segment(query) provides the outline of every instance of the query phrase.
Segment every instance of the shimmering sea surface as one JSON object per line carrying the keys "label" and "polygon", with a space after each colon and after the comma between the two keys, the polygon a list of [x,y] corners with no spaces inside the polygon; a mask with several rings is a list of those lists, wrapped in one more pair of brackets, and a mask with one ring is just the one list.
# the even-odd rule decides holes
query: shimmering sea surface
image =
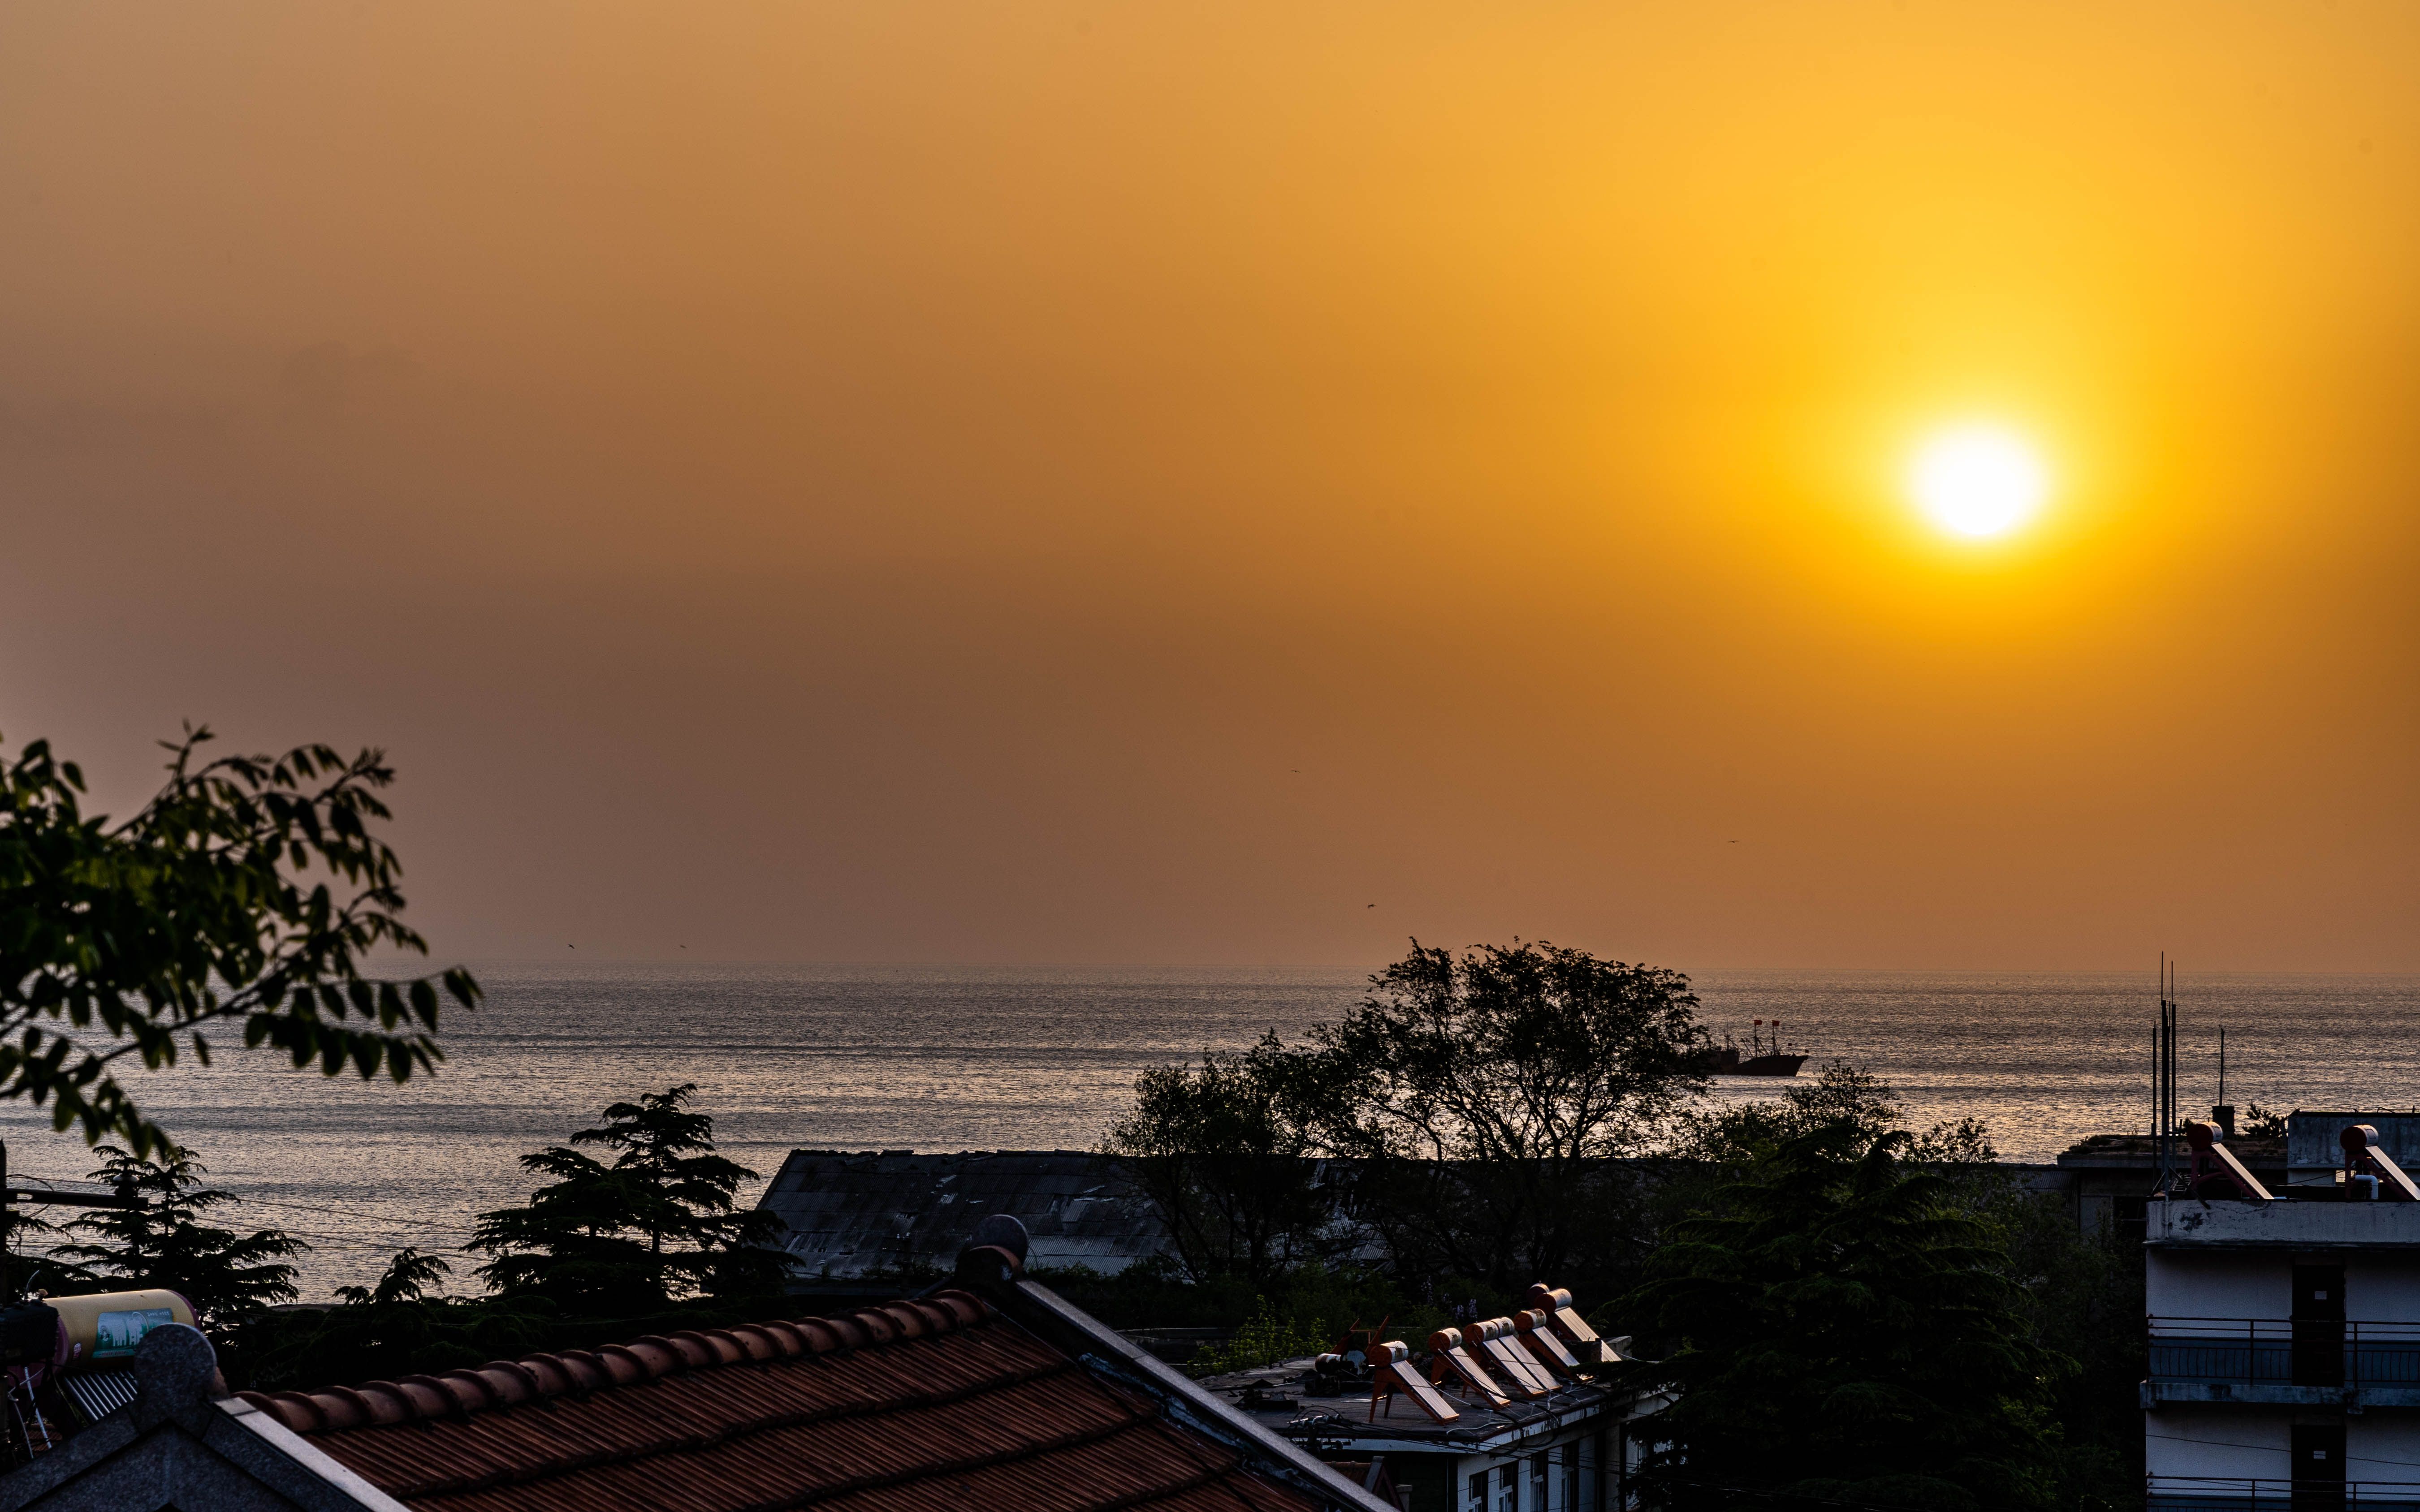
{"label": "shimmering sea surface", "polygon": [[[294,1072],[240,1054],[140,1079],[144,1102],[243,1202],[229,1222],[284,1227],[315,1246],[304,1264],[306,1296],[373,1274],[399,1245],[448,1251],[463,1242],[473,1215],[526,1194],[518,1156],[588,1125],[607,1102],[692,1080],[729,1153],[768,1177],[791,1148],[946,1150],[1091,1147],[1144,1066],[1249,1042],[1269,1028],[1290,1038],[1357,1001],[1367,974],[1352,969],[605,965],[480,967],[488,1006],[448,1020],[442,1073],[403,1087]],[[2149,970],[2133,976],[1739,972],[1697,974],[1706,1022],[1745,1039],[1755,1018],[1782,1020],[1784,1037],[1817,1059],[1846,1058],[1890,1080],[1917,1123],[1974,1113],[2009,1158],[2044,1161],[2086,1134],[2144,1126],[2155,993]],[[2242,976],[2184,982],[2182,1086],[2189,1103],[2216,1095],[2218,1028],[2226,1027],[2229,1096],[2276,1106],[2402,1108],[2420,1100],[2420,977]],[[78,1138],[53,1133],[34,1109],[0,1106],[12,1176],[76,1182],[94,1164]],[[1772,1096],[1774,1084],[1733,1078],[1717,1096]]]}

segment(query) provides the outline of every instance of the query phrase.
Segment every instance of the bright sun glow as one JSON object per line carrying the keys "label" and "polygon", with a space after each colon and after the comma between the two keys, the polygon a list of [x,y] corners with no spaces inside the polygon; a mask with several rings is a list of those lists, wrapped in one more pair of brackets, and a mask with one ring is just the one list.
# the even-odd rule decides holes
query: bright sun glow
{"label": "bright sun glow", "polygon": [[2038,454],[2020,437],[2003,427],[1971,424],[1941,432],[1929,439],[1916,453],[1909,469],[1908,483],[1916,502],[1935,524],[1959,535],[1978,538],[2001,535],[2027,522],[2040,507],[2048,492],[2049,479]]}

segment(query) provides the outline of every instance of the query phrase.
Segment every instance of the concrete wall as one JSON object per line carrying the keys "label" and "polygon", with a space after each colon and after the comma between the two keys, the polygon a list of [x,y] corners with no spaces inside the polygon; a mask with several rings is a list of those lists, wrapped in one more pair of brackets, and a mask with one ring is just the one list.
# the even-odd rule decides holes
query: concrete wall
{"label": "concrete wall", "polygon": [[[2346,1305],[2348,1318],[2355,1320],[2420,1323],[2420,1255],[2394,1254],[2355,1254],[2346,1258]],[[2412,1478],[2420,1479],[2420,1470]]]}
{"label": "concrete wall", "polygon": [[2266,1203],[2230,1200],[2204,1202],[2188,1197],[2149,1203],[2149,1239],[2156,1244],[2221,1248],[2248,1245],[2282,1249],[2358,1248],[2382,1252],[2401,1248],[2420,1254],[2420,1204],[2384,1201],[2360,1202],[2287,1200]]}
{"label": "concrete wall", "polygon": [[2217,1405],[2213,1406],[2171,1406],[2146,1414],[2146,1469],[2151,1476],[2215,1476],[2287,1480],[2290,1474],[2290,1427],[2295,1414],[2291,1409]]}
{"label": "concrete wall", "polygon": [[[2195,1317],[2286,1320],[2291,1317],[2291,1270],[2298,1254],[2288,1248],[2261,1250],[2179,1245],[2146,1250],[2147,1311],[2158,1318]],[[2301,1257],[2342,1262],[2346,1266],[2345,1316],[2353,1320],[2420,1324],[2420,1252],[2332,1251],[2314,1249]]]}
{"label": "concrete wall", "polygon": [[2369,1412],[2347,1417],[2347,1472],[2349,1479],[2369,1482],[2420,1482],[2420,1413],[2389,1411]]}
{"label": "concrete wall", "polygon": [[2287,1319],[2291,1316],[2290,1254],[2287,1252],[2206,1251],[2180,1248],[2146,1250],[2147,1311],[2154,1317]]}
{"label": "concrete wall", "polygon": [[[2214,1405],[2168,1407],[2146,1415],[2146,1466],[2151,1477],[2213,1476],[2286,1480],[2290,1477],[2289,1431],[2294,1421],[2326,1421],[2332,1414],[2288,1408]],[[2420,1482],[2420,1413],[2397,1409],[2345,1415],[2348,1479],[2364,1482]]]}

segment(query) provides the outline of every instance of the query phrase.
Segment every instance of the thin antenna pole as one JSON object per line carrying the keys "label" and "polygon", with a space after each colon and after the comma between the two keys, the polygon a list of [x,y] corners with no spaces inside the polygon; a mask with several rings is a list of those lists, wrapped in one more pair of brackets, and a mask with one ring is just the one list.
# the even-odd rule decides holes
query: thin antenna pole
{"label": "thin antenna pole", "polygon": [[2153,1139],[2156,1194],[2165,1196],[2175,1186],[2174,1135],[2177,1128],[2178,1008],[2175,997],[2176,964],[2161,951],[2159,1021],[2155,1034]]}

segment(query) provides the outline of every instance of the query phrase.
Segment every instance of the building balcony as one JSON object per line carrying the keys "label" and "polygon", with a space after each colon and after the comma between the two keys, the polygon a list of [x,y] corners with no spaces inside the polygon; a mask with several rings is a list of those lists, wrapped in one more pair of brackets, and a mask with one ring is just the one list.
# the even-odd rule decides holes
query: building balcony
{"label": "building balcony", "polygon": [[2420,1482],[2351,1481],[2336,1482],[2153,1475],[2148,1479],[2148,1512],[2420,1512]]}
{"label": "building balcony", "polygon": [[2149,1319],[2149,1374],[2142,1394],[2146,1409],[2165,1403],[2238,1402],[2282,1406],[2420,1407],[2420,1322],[2303,1320],[2155,1317]]}

